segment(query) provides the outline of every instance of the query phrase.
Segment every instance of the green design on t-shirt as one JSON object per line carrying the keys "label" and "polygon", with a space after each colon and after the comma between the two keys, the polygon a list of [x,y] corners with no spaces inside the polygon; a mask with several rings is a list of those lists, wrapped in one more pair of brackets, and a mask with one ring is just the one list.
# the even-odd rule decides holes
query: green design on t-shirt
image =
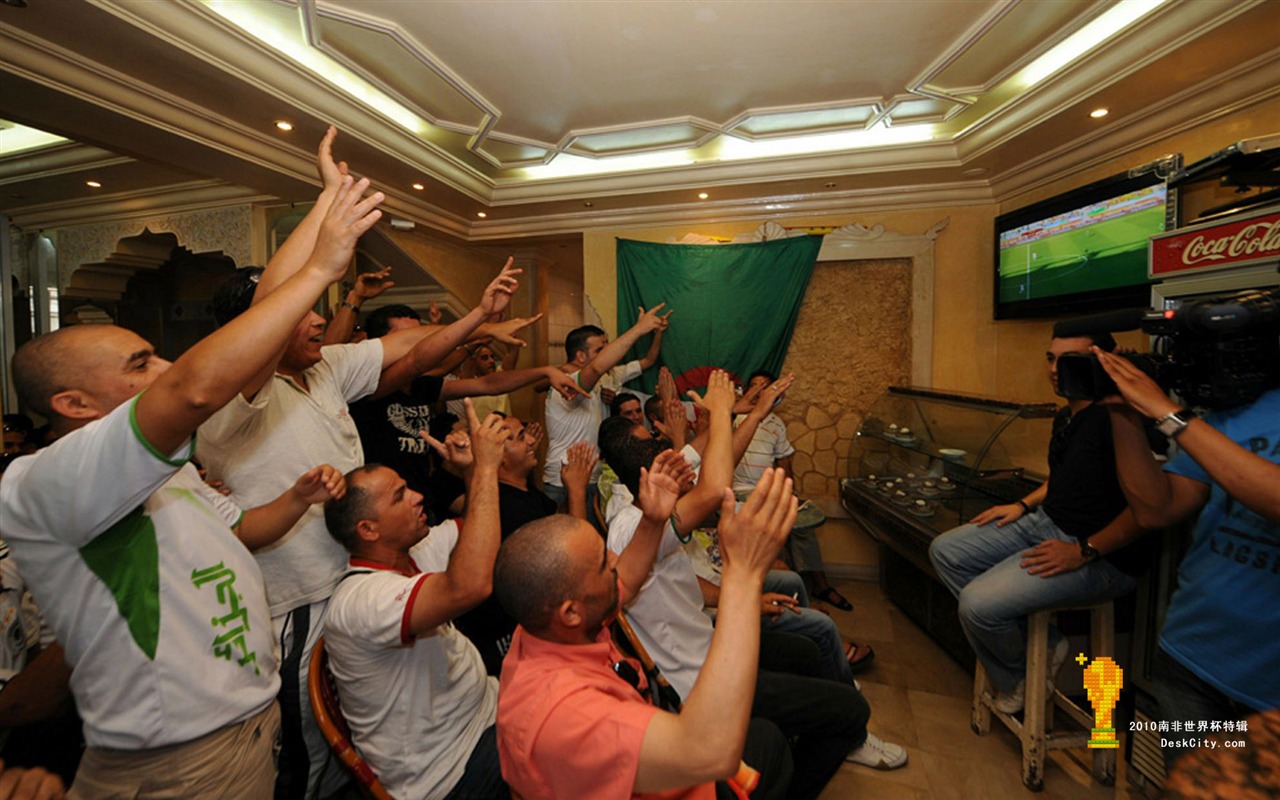
{"label": "green design on t-shirt", "polygon": [[160,626],[159,572],[158,549],[154,524],[141,505],[79,551],[86,564],[107,586],[127,624],[133,639],[150,660],[155,659]]}

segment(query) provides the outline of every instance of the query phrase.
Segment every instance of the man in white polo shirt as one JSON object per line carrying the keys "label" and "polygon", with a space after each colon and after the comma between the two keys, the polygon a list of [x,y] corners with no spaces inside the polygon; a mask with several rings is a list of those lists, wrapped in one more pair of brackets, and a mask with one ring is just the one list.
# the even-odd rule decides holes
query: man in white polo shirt
{"label": "man in white polo shirt", "polygon": [[[595,445],[603,411],[601,393],[604,388],[615,389],[636,377],[656,362],[671,311],[661,317],[658,312],[666,304],[660,303],[647,311],[642,309],[636,324],[612,342],[601,328],[589,325],[576,328],[566,336],[565,347],[568,362],[560,368],[571,375],[589,396],[568,400],[550,391],[547,396],[545,422],[548,439],[548,450],[543,475],[545,493],[563,507],[568,496],[561,482],[560,471],[567,449],[576,442],[585,440]],[[636,341],[651,331],[654,335],[645,357],[614,368]],[[589,516],[593,518],[592,501],[600,473],[598,464],[590,479],[588,503]]]}
{"label": "man in white polo shirt", "polygon": [[450,434],[452,460],[468,472],[468,511],[459,533],[455,520],[429,530],[422,495],[412,490],[394,470],[373,464],[348,473],[350,491],[324,508],[330,534],[351,553],[348,571],[333,594],[324,623],[331,666],[354,742],[392,797],[456,800],[505,799],[510,795],[499,771],[495,729],[497,682],[487,674],[479,651],[451,622],[490,595],[495,557],[500,543],[498,471],[510,430],[497,414],[478,422],[470,399],[464,400],[471,434]]}
{"label": "man in white polo shirt", "polygon": [[71,685],[89,744],[74,785],[78,797],[267,797],[274,782],[273,750],[278,729],[276,656],[262,579],[253,558],[230,528],[241,515],[205,486],[189,462],[196,428],[262,370],[322,293],[345,269],[358,237],[378,219],[379,194],[360,200],[368,182],[343,178],[323,221],[317,245],[306,265],[251,312],[196,344],[171,366],[137,335],[112,325],[77,325],[31,340],[15,354],[12,371],[25,404],[47,417],[59,438],[51,447],[13,463],[0,484],[0,509],[7,541],[72,668]]}

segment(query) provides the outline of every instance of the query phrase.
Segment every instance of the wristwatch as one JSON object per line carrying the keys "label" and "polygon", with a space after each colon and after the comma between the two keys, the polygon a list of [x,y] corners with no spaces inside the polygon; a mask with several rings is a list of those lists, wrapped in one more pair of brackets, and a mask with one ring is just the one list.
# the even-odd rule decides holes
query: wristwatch
{"label": "wristwatch", "polygon": [[1090,563],[1102,557],[1102,554],[1085,540],[1080,543],[1081,554],[1086,563]]}
{"label": "wristwatch", "polygon": [[1155,422],[1155,428],[1162,434],[1170,438],[1176,438],[1197,415],[1190,408],[1182,408],[1165,415]]}

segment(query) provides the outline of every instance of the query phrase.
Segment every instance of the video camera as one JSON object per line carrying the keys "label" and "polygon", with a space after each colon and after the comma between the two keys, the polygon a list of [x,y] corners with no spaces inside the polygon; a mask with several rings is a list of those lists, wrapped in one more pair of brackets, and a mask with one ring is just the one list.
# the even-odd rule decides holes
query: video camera
{"label": "video camera", "polygon": [[[1122,354],[1163,388],[1176,393],[1190,406],[1214,410],[1246,405],[1267,390],[1280,385],[1280,288],[1269,288],[1189,301],[1175,309],[1159,310],[1132,309],[1087,316],[1059,323],[1054,330],[1054,337],[1065,338],[1139,329],[1157,338],[1153,354]],[[1058,359],[1059,392],[1067,398],[1098,400],[1118,390],[1094,355],[1066,354]]]}

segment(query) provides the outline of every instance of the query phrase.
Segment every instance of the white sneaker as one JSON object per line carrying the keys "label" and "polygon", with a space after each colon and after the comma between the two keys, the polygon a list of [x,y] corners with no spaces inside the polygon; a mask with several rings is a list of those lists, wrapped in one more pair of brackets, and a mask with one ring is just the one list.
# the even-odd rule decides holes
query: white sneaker
{"label": "white sneaker", "polygon": [[[1062,637],[1051,652],[1046,682],[1046,697],[1052,697],[1055,687],[1055,678],[1067,660],[1069,652],[1069,643],[1066,637]],[[998,693],[993,703],[994,707],[999,711],[1006,714],[1014,714],[1022,710],[1025,704],[1025,680],[1020,680],[1014,690],[1008,693]]]}
{"label": "white sneaker", "polygon": [[1022,710],[1025,704],[1025,680],[1020,680],[1012,692],[999,692],[993,702],[993,706],[996,710],[1006,714],[1014,714]]}
{"label": "white sneaker", "polygon": [[902,767],[907,763],[908,758],[906,750],[901,746],[883,741],[874,734],[868,733],[863,745],[846,755],[845,760],[849,762],[880,770],[890,770]]}

